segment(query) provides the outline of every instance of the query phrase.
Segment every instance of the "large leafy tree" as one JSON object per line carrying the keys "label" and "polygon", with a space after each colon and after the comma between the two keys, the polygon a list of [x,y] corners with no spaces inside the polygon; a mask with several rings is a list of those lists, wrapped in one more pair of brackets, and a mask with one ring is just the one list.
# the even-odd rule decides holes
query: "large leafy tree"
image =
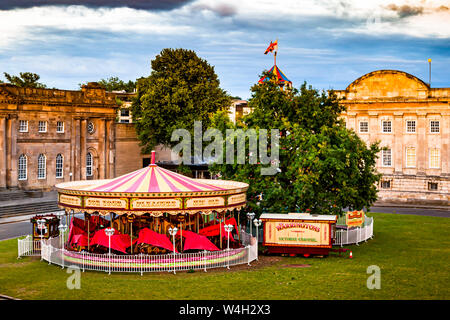
{"label": "large leafy tree", "polygon": [[[246,116],[240,124],[243,130],[254,129],[279,129],[280,134],[279,145],[279,171],[274,175],[261,175],[262,164],[249,164],[248,153],[246,164],[216,164],[211,167],[212,173],[219,173],[223,178],[246,182],[250,185],[248,192],[248,210],[258,212],[304,212],[309,211],[316,214],[341,214],[343,208],[359,209],[370,206],[377,198],[376,182],[381,178],[375,168],[377,155],[379,151],[378,142],[367,146],[356,134],[353,130],[346,129],[345,123],[338,118],[344,109],[333,92],[320,92],[304,84],[298,89],[289,89],[281,90],[273,77],[271,81],[252,86],[252,95],[248,105],[253,108],[253,112]],[[223,124],[227,120],[222,118],[222,123],[216,123],[217,128],[229,127],[231,123]]]}
{"label": "large leafy tree", "polygon": [[172,132],[176,129],[187,129],[193,135],[194,121],[201,121],[204,131],[209,125],[212,114],[224,107],[229,105],[230,99],[224,90],[220,88],[220,83],[213,66],[209,65],[206,60],[199,58],[194,51],[183,49],[175,49],[165,48],[151,62],[152,71],[149,77],[138,79],[137,88],[137,96],[132,106],[133,120],[136,124],[137,135],[143,147],[143,152],[148,152],[159,143],[168,146],[172,146],[178,142],[171,142]]}
{"label": "large leafy tree", "polygon": [[19,76],[11,75],[5,72],[4,73],[5,78],[8,82],[19,87],[38,88],[46,88],[46,85],[38,82],[39,78],[41,77],[37,74],[29,72],[21,72],[20,71]]}

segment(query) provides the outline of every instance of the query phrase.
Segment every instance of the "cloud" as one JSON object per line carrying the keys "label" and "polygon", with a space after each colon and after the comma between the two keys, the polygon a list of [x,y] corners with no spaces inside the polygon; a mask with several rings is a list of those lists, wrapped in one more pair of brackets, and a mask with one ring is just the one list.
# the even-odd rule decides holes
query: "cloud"
{"label": "cloud", "polygon": [[208,10],[213,12],[217,14],[222,17],[226,17],[233,16],[237,13],[237,10],[234,6],[227,4],[210,5],[206,4],[197,4],[199,5],[195,5],[191,8],[195,11],[198,10]]}
{"label": "cloud", "polygon": [[131,1],[117,0],[1,0],[0,5],[0,10],[7,10],[19,8],[29,8],[39,6],[51,6],[58,5],[56,6],[80,5],[93,8],[107,7],[112,8],[123,7],[127,7],[135,9],[150,10],[169,10],[180,7],[190,2],[192,0],[135,0]]}
{"label": "cloud", "polygon": [[394,4],[391,4],[386,7],[389,9],[396,12],[399,16],[401,18],[418,15],[422,14],[424,12],[424,8],[419,6],[415,7],[407,5],[398,6]]}

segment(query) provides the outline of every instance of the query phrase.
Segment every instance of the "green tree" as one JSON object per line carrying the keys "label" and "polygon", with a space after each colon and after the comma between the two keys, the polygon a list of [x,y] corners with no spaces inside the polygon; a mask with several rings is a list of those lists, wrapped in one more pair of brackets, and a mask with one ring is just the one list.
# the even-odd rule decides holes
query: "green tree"
{"label": "green tree", "polygon": [[120,91],[124,90],[126,92],[130,93],[134,92],[134,91],[136,87],[136,82],[130,80],[127,82],[125,82],[117,77],[111,77],[107,79],[101,79],[98,83],[103,86],[105,87],[106,91]]}
{"label": "green tree", "polygon": [[137,96],[132,105],[133,120],[136,124],[136,130],[144,152],[150,152],[156,145],[161,144],[172,146],[178,142],[171,142],[172,132],[176,129],[186,129],[193,134],[194,121],[202,121],[203,129],[208,127],[213,113],[230,104],[230,99],[224,90],[220,88],[220,83],[213,66],[209,65],[206,60],[199,58],[193,50],[165,48],[151,62],[152,71],[149,77],[138,79],[137,84]]}
{"label": "green tree", "polygon": [[38,82],[39,78],[41,77],[37,74],[29,72],[21,72],[20,71],[19,76],[11,75],[5,72],[4,73],[5,78],[8,82],[19,87],[38,88],[46,88],[46,85]]}
{"label": "green tree", "polygon": [[[124,91],[128,93],[131,93],[135,91],[136,87],[136,82],[131,80],[127,82],[126,82],[122,80],[117,77],[110,77],[107,79],[101,79],[100,81],[96,82],[101,85],[105,88],[106,91]],[[83,85],[83,83],[80,83],[79,85],[80,89]]]}
{"label": "green tree", "polygon": [[[378,142],[367,146],[353,130],[346,129],[345,124],[338,116],[346,109],[341,105],[333,92],[320,92],[303,84],[300,89],[280,89],[273,79],[262,84],[257,84],[252,87],[252,95],[248,105],[253,108],[253,112],[243,118],[242,126],[244,130],[252,129],[280,129],[279,149],[279,172],[274,175],[261,175],[261,164],[250,165],[247,153],[246,164],[216,164],[211,167],[212,174],[219,173],[225,179],[231,179],[249,183],[247,210],[259,213],[264,211],[281,213],[310,211],[316,214],[341,214],[343,208],[357,209],[368,208],[377,198],[376,183],[381,179],[375,168],[376,160],[379,151]],[[231,124],[222,118],[222,123],[216,125],[218,129]]]}

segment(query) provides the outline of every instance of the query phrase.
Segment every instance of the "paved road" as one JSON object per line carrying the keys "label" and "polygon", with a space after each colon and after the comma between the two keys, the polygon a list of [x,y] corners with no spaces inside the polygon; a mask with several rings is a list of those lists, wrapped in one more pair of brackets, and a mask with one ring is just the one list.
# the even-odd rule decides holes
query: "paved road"
{"label": "paved road", "polygon": [[371,212],[375,212],[392,213],[399,214],[420,215],[424,216],[445,217],[450,218],[450,207],[448,210],[442,209],[431,209],[415,208],[393,207],[381,207],[377,206],[375,207],[371,207]]}

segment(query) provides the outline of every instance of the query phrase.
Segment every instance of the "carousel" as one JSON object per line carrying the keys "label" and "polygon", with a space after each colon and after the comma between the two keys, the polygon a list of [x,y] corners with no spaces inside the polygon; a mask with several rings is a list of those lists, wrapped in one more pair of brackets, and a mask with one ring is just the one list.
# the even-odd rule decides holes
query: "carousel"
{"label": "carousel", "polygon": [[[245,207],[248,184],[234,181],[202,179],[193,179],[155,165],[155,152],[153,151],[150,165],[146,167],[113,179],[105,180],[91,180],[68,182],[56,185],[59,207],[65,210],[66,220],[69,226],[68,234],[64,239],[62,262],[87,266],[108,265],[111,272],[111,264],[116,264],[118,271],[129,271],[137,268],[143,271],[171,270],[169,266],[186,270],[192,267],[205,268],[224,261],[229,265],[241,261],[249,262],[249,252],[244,251],[250,247],[250,240],[240,239],[247,234],[239,232],[239,211]],[[80,263],[80,252],[82,256]]]}

